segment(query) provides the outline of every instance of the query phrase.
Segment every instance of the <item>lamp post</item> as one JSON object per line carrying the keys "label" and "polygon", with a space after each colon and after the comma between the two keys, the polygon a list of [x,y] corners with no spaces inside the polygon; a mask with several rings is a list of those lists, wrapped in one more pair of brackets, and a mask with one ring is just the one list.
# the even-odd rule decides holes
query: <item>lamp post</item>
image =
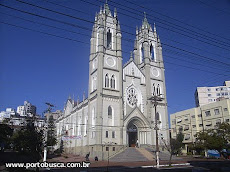
{"label": "lamp post", "polygon": [[158,118],[159,114],[157,112],[157,105],[165,105],[164,103],[160,103],[158,102],[163,101],[163,98],[159,97],[160,95],[158,96],[153,96],[148,99],[149,100],[153,103],[155,112],[155,127],[154,127],[156,134],[156,167],[159,168],[159,151],[158,136],[158,128],[159,130],[158,125],[158,120],[159,120]]}
{"label": "lamp post", "polygon": [[115,144],[118,144],[113,142],[108,142],[107,144],[106,142],[104,146],[108,146],[108,153],[107,166],[107,172],[109,172],[109,146],[113,144],[117,145]]}

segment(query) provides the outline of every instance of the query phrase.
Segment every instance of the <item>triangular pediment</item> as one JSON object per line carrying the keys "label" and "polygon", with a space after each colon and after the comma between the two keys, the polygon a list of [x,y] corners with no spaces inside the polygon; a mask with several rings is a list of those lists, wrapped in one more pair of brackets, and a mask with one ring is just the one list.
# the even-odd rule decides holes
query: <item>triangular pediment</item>
{"label": "triangular pediment", "polygon": [[123,68],[123,78],[125,81],[125,76],[132,76],[138,78],[142,79],[141,80],[141,83],[145,84],[145,77],[144,75],[137,66],[133,60],[129,61]]}
{"label": "triangular pediment", "polygon": [[134,118],[138,118],[143,121],[146,126],[150,126],[150,125],[147,119],[143,114],[138,107],[135,107],[131,113],[125,116],[124,121],[124,123],[127,123],[128,125],[129,121],[130,121]]}

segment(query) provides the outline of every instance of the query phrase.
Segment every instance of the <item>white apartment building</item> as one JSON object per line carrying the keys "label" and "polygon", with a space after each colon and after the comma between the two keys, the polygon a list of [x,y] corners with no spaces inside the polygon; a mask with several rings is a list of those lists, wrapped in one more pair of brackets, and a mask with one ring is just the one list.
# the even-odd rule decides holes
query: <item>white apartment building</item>
{"label": "white apartment building", "polygon": [[197,87],[195,94],[195,102],[197,107],[205,105],[211,103],[215,102],[223,98],[228,99],[230,98],[230,81],[225,81],[223,86],[207,87]]}
{"label": "white apartment building", "polygon": [[12,115],[13,116],[17,114],[16,113],[14,109],[12,108],[6,108],[6,111],[1,111],[0,114],[0,122],[3,122],[5,118],[6,119],[10,119]]}
{"label": "white apartment building", "polygon": [[177,133],[181,130],[184,135],[184,139],[183,143],[185,143],[185,150],[183,150],[183,153],[187,153],[189,151],[188,148],[188,144],[191,143],[195,142],[196,138],[195,139],[195,134],[201,131],[203,131],[209,129],[215,128],[218,123],[227,122],[229,123],[230,119],[230,102],[229,98],[224,100],[219,101],[212,103],[211,103],[198,107],[193,108],[175,113],[170,115],[171,129],[171,136],[172,138],[176,138]]}
{"label": "white apartment building", "polygon": [[27,115],[31,116],[36,114],[36,106],[32,105],[30,102],[26,101],[24,101],[24,105],[20,106],[17,107],[17,113],[21,116],[27,116]]}

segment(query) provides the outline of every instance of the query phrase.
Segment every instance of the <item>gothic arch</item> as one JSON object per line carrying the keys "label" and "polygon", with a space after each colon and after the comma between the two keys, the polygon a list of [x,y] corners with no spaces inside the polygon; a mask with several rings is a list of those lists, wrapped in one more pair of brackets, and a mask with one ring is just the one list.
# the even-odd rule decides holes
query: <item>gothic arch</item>
{"label": "gothic arch", "polygon": [[108,72],[105,76],[105,87],[109,87],[109,77]]}
{"label": "gothic arch", "polygon": [[111,33],[110,29],[108,29],[107,34],[107,49],[112,49],[112,31]]}
{"label": "gothic arch", "polygon": [[115,76],[113,74],[110,81],[112,82],[110,84],[111,88],[115,89],[115,84],[116,84],[115,80]]}

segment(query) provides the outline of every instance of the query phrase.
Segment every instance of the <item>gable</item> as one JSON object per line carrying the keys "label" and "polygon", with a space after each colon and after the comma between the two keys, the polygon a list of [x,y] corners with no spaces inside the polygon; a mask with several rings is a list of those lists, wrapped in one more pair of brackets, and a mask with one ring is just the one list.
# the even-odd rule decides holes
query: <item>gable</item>
{"label": "gable", "polygon": [[131,76],[136,77],[141,79],[141,83],[144,84],[145,84],[145,77],[144,75],[139,69],[134,62],[134,61],[129,62],[127,65],[124,66],[123,71],[123,79],[124,81],[126,76]]}

